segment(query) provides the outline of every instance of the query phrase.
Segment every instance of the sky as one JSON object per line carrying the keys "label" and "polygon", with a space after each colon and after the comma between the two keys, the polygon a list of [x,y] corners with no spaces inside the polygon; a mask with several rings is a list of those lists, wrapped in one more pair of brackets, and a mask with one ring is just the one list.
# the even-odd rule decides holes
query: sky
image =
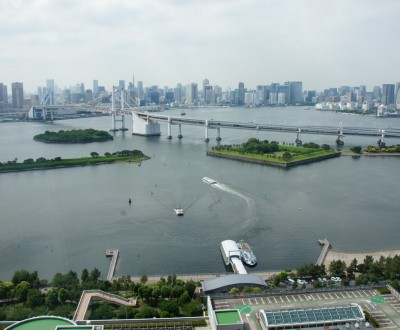
{"label": "sky", "polygon": [[400,82],[400,0],[144,0],[0,0],[0,81],[10,86],[15,81],[24,82],[24,90],[34,92],[38,86],[46,86],[46,79],[53,79],[61,89],[83,82],[87,89],[92,88],[93,79],[97,79],[100,85],[109,89],[120,80],[131,81],[134,73],[136,83],[139,79],[147,86],[153,85],[175,87],[177,83],[187,84],[195,81],[201,86],[203,79],[208,78],[211,85],[235,88],[241,80],[248,89],[274,82],[303,81],[303,90],[322,90],[330,87],[366,85],[369,91],[375,85]]}

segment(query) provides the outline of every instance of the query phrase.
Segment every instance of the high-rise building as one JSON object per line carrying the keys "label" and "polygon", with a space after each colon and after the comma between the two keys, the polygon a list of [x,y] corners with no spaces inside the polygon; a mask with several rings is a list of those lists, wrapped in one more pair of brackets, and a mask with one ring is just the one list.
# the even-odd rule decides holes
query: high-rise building
{"label": "high-rise building", "polygon": [[196,83],[192,83],[187,85],[186,86],[186,100],[188,104],[193,105],[197,103],[198,99],[198,84]]}
{"label": "high-rise building", "polygon": [[302,82],[298,81],[292,81],[294,82],[289,82],[289,100],[286,102],[296,103],[300,103],[304,101],[303,98]]}
{"label": "high-rise building", "polygon": [[210,84],[209,80],[207,78],[203,80],[202,91],[202,95],[205,100],[206,92],[206,86],[209,86]]}
{"label": "high-rise building", "polygon": [[4,87],[3,83],[0,83],[0,109],[3,109],[4,99],[3,89]]}
{"label": "high-rise building", "polygon": [[141,99],[143,99],[144,94],[143,81],[138,81],[137,84],[137,96]]}
{"label": "high-rise building", "polygon": [[46,88],[54,93],[55,91],[55,86],[54,79],[47,79],[46,82]]}
{"label": "high-rise building", "polygon": [[400,82],[398,82],[396,83],[395,94],[395,102],[397,109],[400,109]]}
{"label": "high-rise building", "polygon": [[119,80],[119,89],[125,89],[125,80]]}
{"label": "high-rise building", "polygon": [[22,109],[24,105],[24,104],[23,83],[19,82],[16,82],[12,83],[12,105],[14,109]]}
{"label": "high-rise building", "polygon": [[174,100],[180,102],[182,97],[182,92],[180,91],[182,91],[181,87],[176,86],[178,87],[174,88]]}
{"label": "high-rise building", "polygon": [[382,87],[382,102],[385,106],[386,105],[394,104],[395,89],[395,85],[393,84],[383,84]]}
{"label": "high-rise building", "polygon": [[374,86],[373,89],[373,98],[377,100],[381,98],[381,87],[379,86]]}
{"label": "high-rise building", "polygon": [[98,80],[93,80],[93,92],[95,96],[97,96],[99,92],[98,85],[99,87],[98,82]]}

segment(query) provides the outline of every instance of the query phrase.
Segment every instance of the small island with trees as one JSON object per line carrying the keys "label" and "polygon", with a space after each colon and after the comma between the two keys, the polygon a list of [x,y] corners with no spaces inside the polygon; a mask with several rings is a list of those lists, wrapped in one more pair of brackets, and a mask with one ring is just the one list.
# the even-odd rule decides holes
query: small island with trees
{"label": "small island with trees", "polygon": [[47,159],[43,157],[40,157],[35,160],[31,158],[26,159],[22,162],[18,162],[17,158],[13,160],[2,163],[0,161],[0,173],[22,171],[37,170],[61,168],[81,166],[85,166],[106,164],[110,164],[118,162],[132,162],[141,164],[142,160],[150,159],[151,158],[145,155],[139,150],[123,150],[112,153],[107,152],[102,156],[95,152],[90,153],[91,157],[87,157],[64,159],[60,157],[56,157],[53,159]]}
{"label": "small island with trees", "polygon": [[61,130],[57,132],[45,131],[45,133],[36,135],[32,138],[37,141],[48,143],[60,143],[64,144],[71,143],[81,143],[100,142],[113,140],[113,136],[106,131],[91,129],[85,129],[81,130],[71,130],[67,131]]}
{"label": "small island with trees", "polygon": [[207,155],[231,159],[286,168],[340,156],[340,152],[331,150],[330,146],[325,144],[321,146],[312,142],[303,144],[303,146],[299,147],[287,145],[279,145],[279,143],[275,141],[270,142],[267,140],[261,141],[255,138],[250,138],[248,141],[242,144],[232,145],[224,145],[212,147],[212,149],[207,151]]}

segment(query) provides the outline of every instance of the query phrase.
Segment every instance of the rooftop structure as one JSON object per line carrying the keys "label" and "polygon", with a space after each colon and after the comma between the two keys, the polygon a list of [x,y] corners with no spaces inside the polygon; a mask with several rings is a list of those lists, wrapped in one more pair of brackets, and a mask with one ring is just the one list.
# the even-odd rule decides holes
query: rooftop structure
{"label": "rooftop structure", "polygon": [[260,324],[264,330],[273,329],[295,329],[299,328],[335,326],[364,321],[365,317],[361,307],[357,304],[350,304],[352,305],[333,306],[318,308],[290,309],[266,311],[261,309],[260,314]]}
{"label": "rooftop structure", "polygon": [[204,294],[221,293],[225,293],[229,292],[231,288],[235,287],[239,289],[243,289],[245,287],[256,287],[265,288],[266,286],[265,281],[260,277],[255,275],[243,274],[236,274],[234,275],[230,275],[221,277],[211,280],[201,282],[202,286],[202,290]]}

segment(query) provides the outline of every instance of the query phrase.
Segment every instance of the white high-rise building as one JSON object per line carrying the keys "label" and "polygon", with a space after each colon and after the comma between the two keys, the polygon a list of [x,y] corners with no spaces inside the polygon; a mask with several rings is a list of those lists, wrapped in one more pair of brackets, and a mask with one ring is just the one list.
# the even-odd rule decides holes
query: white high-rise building
{"label": "white high-rise building", "polygon": [[194,105],[197,103],[198,99],[198,87],[197,83],[192,83],[187,85],[186,86],[186,100],[189,105]]}

